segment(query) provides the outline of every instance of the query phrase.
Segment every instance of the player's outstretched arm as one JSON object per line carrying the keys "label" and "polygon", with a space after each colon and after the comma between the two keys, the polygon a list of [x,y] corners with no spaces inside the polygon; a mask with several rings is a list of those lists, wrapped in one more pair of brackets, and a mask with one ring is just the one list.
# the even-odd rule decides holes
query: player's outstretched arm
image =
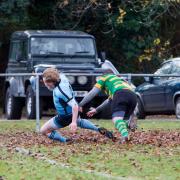
{"label": "player's outstretched arm", "polygon": [[90,102],[100,91],[100,89],[96,87],[93,87],[91,91],[88,92],[88,93],[82,100],[79,104],[80,107],[82,107],[86,104]]}
{"label": "player's outstretched arm", "polygon": [[108,106],[110,104],[110,100],[108,99],[105,100],[105,101],[96,108],[91,108],[90,111],[87,112],[87,116],[90,117],[91,117],[98,113]]}
{"label": "player's outstretched arm", "polygon": [[110,103],[111,100],[109,98],[107,99],[101,104],[96,108],[97,113],[98,113],[104,109],[111,104]]}

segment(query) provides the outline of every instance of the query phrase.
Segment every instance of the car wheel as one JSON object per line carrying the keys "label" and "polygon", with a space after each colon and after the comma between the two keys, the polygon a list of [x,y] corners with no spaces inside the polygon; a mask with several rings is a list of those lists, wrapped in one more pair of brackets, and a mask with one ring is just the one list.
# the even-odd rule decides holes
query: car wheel
{"label": "car wheel", "polygon": [[138,119],[145,119],[146,116],[144,110],[141,100],[138,98],[137,101],[137,106],[135,112],[136,115]]}
{"label": "car wheel", "polygon": [[180,119],[180,97],[178,97],[176,101],[175,110],[176,118],[179,119]]}
{"label": "car wheel", "polygon": [[21,117],[23,105],[22,99],[18,98],[19,97],[14,97],[10,91],[10,88],[8,88],[6,92],[5,103],[5,108],[6,118],[10,120],[13,119],[20,119]]}
{"label": "car wheel", "polygon": [[[36,119],[36,99],[34,90],[33,90],[31,85],[29,85],[26,92],[26,115],[27,119]],[[42,110],[41,105],[41,101],[40,104],[40,110],[39,108],[40,113],[40,117],[41,119]]]}

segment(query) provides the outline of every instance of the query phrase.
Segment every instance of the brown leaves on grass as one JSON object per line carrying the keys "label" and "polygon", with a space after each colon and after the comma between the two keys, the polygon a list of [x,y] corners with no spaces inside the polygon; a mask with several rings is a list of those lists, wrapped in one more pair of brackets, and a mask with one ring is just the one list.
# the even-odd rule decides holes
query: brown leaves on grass
{"label": "brown leaves on grass", "polygon": [[[152,131],[147,131],[143,132],[143,131],[132,132],[130,135],[131,139],[129,143],[133,145],[141,144],[142,145],[151,145],[159,147],[171,147],[175,146],[180,145],[180,131],[169,131],[156,130]],[[33,145],[40,145],[51,146],[57,144],[59,145],[59,142],[54,142],[48,138],[44,136],[38,134],[34,132],[19,132],[13,133],[14,132],[7,134],[0,134],[0,138],[1,146],[5,146],[10,149],[19,146],[27,147],[31,147]],[[88,143],[92,144],[96,147],[96,144],[106,144],[111,142],[112,141],[103,136],[98,133],[86,130],[81,130],[75,134],[72,133],[68,130],[61,130],[60,132],[66,137],[70,137],[74,138],[72,144],[77,143]],[[120,136],[118,132],[114,132],[115,136],[117,137],[117,141],[114,143],[117,144],[119,143]],[[87,152],[91,151],[87,149]]]}
{"label": "brown leaves on grass", "polygon": [[138,131],[134,133],[131,134],[131,143],[134,144],[148,144],[160,147],[162,146],[165,147],[170,147],[178,145],[180,145],[180,131],[169,131],[155,130],[153,131],[148,131],[144,132]]}

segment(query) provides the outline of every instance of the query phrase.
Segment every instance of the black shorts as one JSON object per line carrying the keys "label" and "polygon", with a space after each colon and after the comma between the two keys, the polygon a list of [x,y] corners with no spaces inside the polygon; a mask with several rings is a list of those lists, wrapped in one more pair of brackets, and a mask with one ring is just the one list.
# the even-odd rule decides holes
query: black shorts
{"label": "black shorts", "polygon": [[117,114],[117,112],[124,111],[125,113],[125,119],[129,119],[129,118],[134,111],[137,103],[137,97],[135,93],[131,91],[126,89],[124,89],[116,91],[113,97],[111,106],[112,110],[112,116],[114,117],[115,114]]}
{"label": "black shorts", "polygon": [[56,126],[60,128],[65,127],[71,124],[72,120],[72,114],[68,115],[62,116],[59,115],[56,115],[54,118],[54,122],[56,125]]}

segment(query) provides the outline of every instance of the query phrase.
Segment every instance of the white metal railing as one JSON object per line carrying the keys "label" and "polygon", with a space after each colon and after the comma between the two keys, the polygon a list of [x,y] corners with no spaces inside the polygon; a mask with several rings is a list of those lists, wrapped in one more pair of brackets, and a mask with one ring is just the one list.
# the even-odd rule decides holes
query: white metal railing
{"label": "white metal railing", "polygon": [[[4,77],[21,76],[36,76],[36,131],[39,132],[40,130],[40,117],[39,100],[39,77],[43,74],[41,73],[11,73],[5,74],[7,73],[2,74],[1,72],[0,77]],[[132,77],[180,77],[180,75],[171,74],[167,75],[163,75],[149,74],[142,74],[126,73],[122,73],[116,75],[120,76],[127,77],[128,81],[131,82]],[[65,75],[80,76],[84,76],[82,75],[89,76],[99,76],[103,74],[101,73],[64,73]]]}

